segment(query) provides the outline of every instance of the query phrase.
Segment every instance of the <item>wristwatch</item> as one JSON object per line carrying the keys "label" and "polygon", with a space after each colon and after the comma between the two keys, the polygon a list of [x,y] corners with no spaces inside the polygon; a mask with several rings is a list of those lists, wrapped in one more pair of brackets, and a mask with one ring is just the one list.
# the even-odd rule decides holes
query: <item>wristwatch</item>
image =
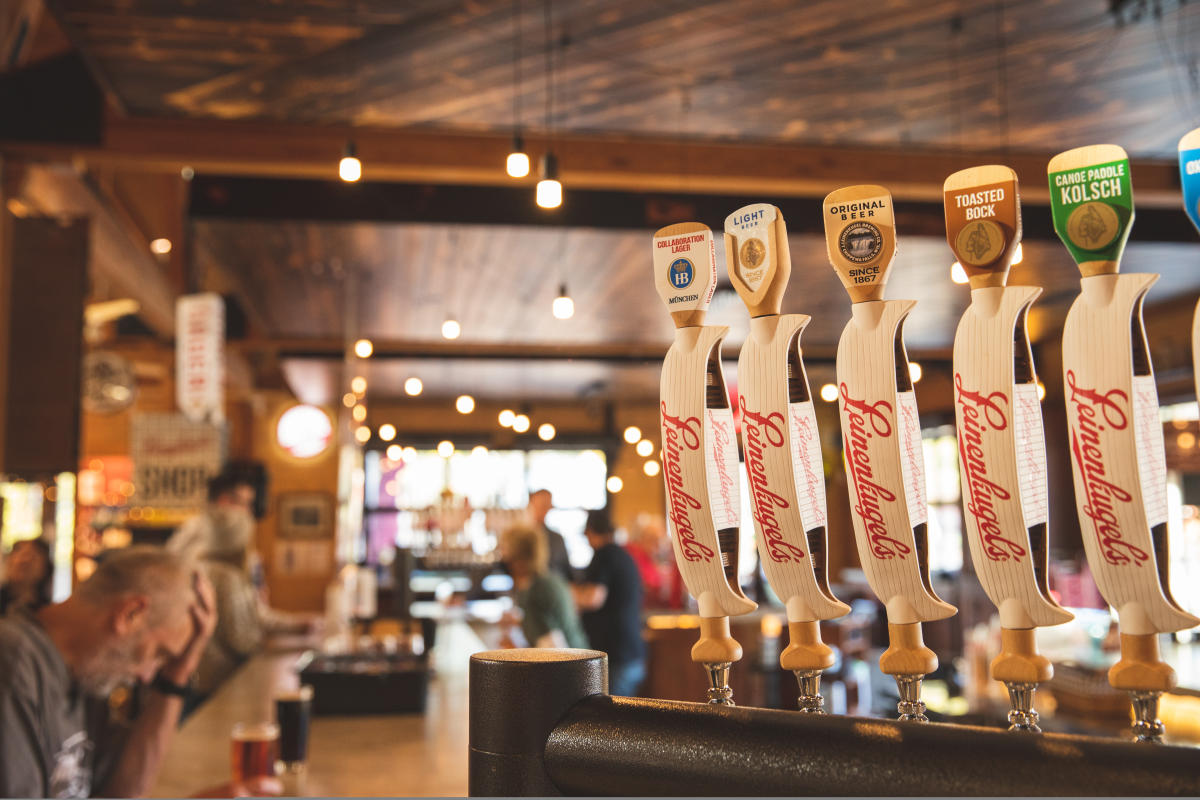
{"label": "wristwatch", "polygon": [[188,686],[175,683],[159,673],[155,677],[150,685],[152,689],[166,695],[176,696],[182,698],[190,697],[191,691]]}

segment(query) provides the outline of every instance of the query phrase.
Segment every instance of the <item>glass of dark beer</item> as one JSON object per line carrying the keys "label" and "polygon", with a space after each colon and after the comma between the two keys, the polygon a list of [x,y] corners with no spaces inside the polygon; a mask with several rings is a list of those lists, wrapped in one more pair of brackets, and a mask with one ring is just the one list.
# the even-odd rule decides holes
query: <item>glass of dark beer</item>
{"label": "glass of dark beer", "polygon": [[276,773],[276,766],[279,738],[279,728],[275,724],[266,722],[258,723],[239,723],[234,726],[231,736],[232,743],[231,758],[232,778],[235,783],[241,783],[257,777],[274,777]]}
{"label": "glass of dark beer", "polygon": [[277,693],[275,697],[277,723],[280,730],[278,759],[287,767],[296,764],[302,764],[306,762],[313,691],[312,686],[302,686],[297,689]]}

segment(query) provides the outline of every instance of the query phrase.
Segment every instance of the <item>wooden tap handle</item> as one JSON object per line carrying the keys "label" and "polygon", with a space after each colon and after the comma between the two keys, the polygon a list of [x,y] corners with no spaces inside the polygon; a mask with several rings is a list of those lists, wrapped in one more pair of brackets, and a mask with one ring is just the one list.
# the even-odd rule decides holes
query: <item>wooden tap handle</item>
{"label": "wooden tap handle", "polygon": [[1011,168],[999,165],[987,165],[962,170],[949,176],[944,183],[944,206],[947,240],[956,257],[968,275],[972,289],[1004,286],[1022,233],[1017,175]]}
{"label": "wooden tap handle", "polygon": [[664,227],[655,232],[653,239],[653,261],[655,284],[659,294],[670,313],[677,328],[701,326],[716,286],[715,249],[711,231],[705,224],[694,222],[684,222]]}
{"label": "wooden tap handle", "polygon": [[925,675],[935,671],[939,663],[936,654],[923,643],[921,623],[915,623],[888,624],[889,646],[880,659],[880,668],[883,673],[891,675]]}
{"label": "wooden tap handle", "polygon": [[896,246],[894,214],[891,195],[885,187],[874,185],[859,185],[839,189],[827,195],[823,202],[823,211],[828,257],[853,303],[882,300],[887,278],[894,258]]}
{"label": "wooden tap handle", "polygon": [[733,286],[749,310],[751,317],[778,315],[791,272],[791,265],[785,221],[779,209],[771,204],[757,203],[739,209],[725,219],[725,248],[727,269]]}
{"label": "wooden tap handle", "polygon": [[1158,641],[1158,634],[1128,634],[1120,633],[1121,659],[1109,669],[1108,675],[1109,683],[1115,688],[1130,691],[1168,691],[1176,686],[1177,680],[1175,672],[1168,664],[1161,659]]}
{"label": "wooden tap handle", "polygon": [[1056,231],[1076,262],[1083,277],[1118,273],[1120,260],[1132,226],[1134,215],[1132,186],[1128,156],[1118,145],[1105,144],[1077,148],[1055,155],[1047,166],[1053,223]]}
{"label": "wooden tap handle", "polygon": [[1035,629],[1013,629],[1001,628],[1001,650],[991,663],[991,675],[994,680],[1007,683],[1041,684],[1053,677],[1053,668],[1051,662],[1037,652],[1035,638]]}
{"label": "wooden tap handle", "polygon": [[700,617],[700,638],[691,650],[691,660],[696,663],[720,663],[741,661],[743,653],[742,646],[731,636],[729,619],[726,615],[721,617]]}
{"label": "wooden tap handle", "polygon": [[835,659],[833,649],[822,642],[818,621],[788,622],[790,643],[781,654],[780,662],[782,669],[790,671],[824,670],[834,665]]}

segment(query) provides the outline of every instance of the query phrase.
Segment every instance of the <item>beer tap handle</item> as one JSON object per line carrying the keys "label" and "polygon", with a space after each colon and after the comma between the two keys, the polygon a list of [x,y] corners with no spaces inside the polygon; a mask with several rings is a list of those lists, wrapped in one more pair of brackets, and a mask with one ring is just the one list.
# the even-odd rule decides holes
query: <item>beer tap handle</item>
{"label": "beer tap handle", "polygon": [[[694,222],[683,222],[660,228],[654,235],[655,284],[659,294],[670,313],[676,328],[697,327],[702,325],[716,285],[715,254],[711,231],[705,224]],[[707,242],[707,252],[700,255],[695,252]]]}
{"label": "beer tap handle", "polygon": [[1127,691],[1131,697],[1134,713],[1133,733],[1135,742],[1161,743],[1164,731],[1162,722],[1157,718],[1158,701],[1161,694],[1174,688],[1177,682],[1175,671],[1161,659],[1157,633],[1134,634],[1120,633],[1121,659],[1110,668],[1108,675],[1109,683],[1115,688]]}
{"label": "beer tap handle", "polygon": [[1022,731],[1040,733],[1039,716],[1032,706],[1034,693],[1039,685],[1049,680],[1053,675],[1053,669],[1050,661],[1036,651],[1035,628],[1019,629],[1001,628],[1001,651],[991,663],[991,674],[993,679],[1004,683],[1009,693],[1011,708],[1008,717],[1011,731]]}
{"label": "beer tap handle", "polygon": [[967,275],[972,289],[1004,286],[1022,236],[1020,205],[1016,174],[1011,168],[1000,165],[987,165],[962,170],[949,176],[944,183],[944,208],[948,243]]}
{"label": "beer tap handle", "polygon": [[773,205],[760,203],[743,207],[728,217],[725,226],[725,241],[726,263],[731,282],[748,309],[752,318],[779,314],[783,297],[791,274],[791,265],[785,221],[779,209]]}
{"label": "beer tap handle", "polygon": [[1117,145],[1106,144],[1080,147],[1056,155],[1049,161],[1047,169],[1051,196],[1051,210],[1055,230],[1076,262],[1083,277],[1117,273],[1122,254],[1132,228],[1134,210],[1130,168],[1127,153]]}
{"label": "beer tap handle", "polygon": [[896,244],[894,216],[891,197],[887,189],[877,185],[857,185],[839,189],[827,195],[823,202],[827,248],[830,261],[853,303],[882,300],[886,283],[895,254]]}
{"label": "beer tap handle", "polygon": [[729,617],[700,617],[700,637],[691,650],[691,658],[694,663],[700,663],[705,667],[709,680],[709,687],[707,691],[708,703],[718,705],[734,705],[731,688],[728,683],[729,671],[732,664],[742,658],[743,652],[741,645],[731,636]]}
{"label": "beer tap handle", "polygon": [[938,661],[936,654],[923,643],[921,622],[907,623],[888,623],[889,646],[880,659],[881,672],[894,676],[900,693],[900,701],[897,706],[901,721],[929,722],[925,715],[926,707],[921,698],[921,684],[924,676],[937,669]]}
{"label": "beer tap handle", "polygon": [[1184,207],[1185,212],[1199,233],[1200,231],[1200,127],[1183,135],[1178,145],[1179,161]]}

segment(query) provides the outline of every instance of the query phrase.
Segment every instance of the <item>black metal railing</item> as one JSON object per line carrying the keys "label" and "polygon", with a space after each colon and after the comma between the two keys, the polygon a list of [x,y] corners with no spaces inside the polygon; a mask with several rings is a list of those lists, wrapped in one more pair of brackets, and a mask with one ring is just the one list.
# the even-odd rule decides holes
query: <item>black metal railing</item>
{"label": "black metal railing", "polygon": [[470,792],[471,796],[524,795],[1019,795],[1200,795],[1200,750],[1166,745],[1139,745],[1110,739],[1052,734],[1024,734],[961,725],[906,723],[891,720],[809,715],[785,711],[606,696],[607,666],[604,654],[586,650],[507,650],[475,654],[470,664]]}

